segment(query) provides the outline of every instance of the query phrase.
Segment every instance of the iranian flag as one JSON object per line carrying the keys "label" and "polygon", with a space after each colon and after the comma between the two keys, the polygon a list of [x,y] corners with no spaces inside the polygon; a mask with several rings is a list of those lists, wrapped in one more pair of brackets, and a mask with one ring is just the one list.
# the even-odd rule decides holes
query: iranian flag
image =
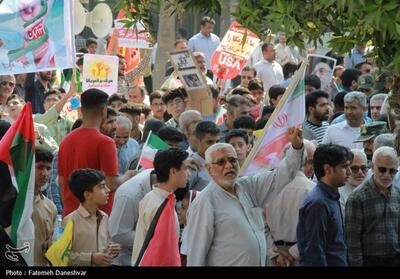
{"label": "iranian flag", "polygon": [[304,76],[307,62],[303,62],[300,68],[297,72],[291,82],[264,128],[262,134],[258,139],[249,155],[247,157],[239,173],[246,176],[254,175],[267,166],[276,167],[279,165],[282,155],[283,148],[289,141],[286,134],[288,128],[292,126],[300,126],[303,124],[305,117],[305,101],[304,80]]}
{"label": "iranian flag", "polygon": [[156,152],[161,149],[166,149],[170,147],[170,146],[156,135],[154,134],[150,131],[150,132],[144,145],[142,151],[138,166],[141,165],[143,169],[146,169],[153,168],[153,162]]}
{"label": "iranian flag", "polygon": [[33,266],[34,238],[34,226],[31,217],[33,209],[34,195],[35,171],[35,142],[31,103],[29,101],[24,107],[17,120],[9,129],[0,142],[0,160],[6,163],[9,167],[13,185],[17,192],[16,200],[14,206],[9,212],[12,217],[11,226],[11,233],[10,237],[16,249],[20,251],[26,262],[29,266]]}

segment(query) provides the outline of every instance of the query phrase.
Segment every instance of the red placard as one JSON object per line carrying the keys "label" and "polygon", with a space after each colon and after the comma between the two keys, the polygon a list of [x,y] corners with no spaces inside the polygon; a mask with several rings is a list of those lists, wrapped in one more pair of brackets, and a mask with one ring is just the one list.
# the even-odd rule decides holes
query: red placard
{"label": "red placard", "polygon": [[[214,75],[221,79],[231,79],[237,76],[245,65],[255,47],[257,46],[260,40],[255,33],[241,26],[238,22],[234,21],[225,35],[222,41],[213,55],[211,61],[211,69]],[[243,41],[246,30],[247,30],[247,35],[245,43],[243,45]]]}

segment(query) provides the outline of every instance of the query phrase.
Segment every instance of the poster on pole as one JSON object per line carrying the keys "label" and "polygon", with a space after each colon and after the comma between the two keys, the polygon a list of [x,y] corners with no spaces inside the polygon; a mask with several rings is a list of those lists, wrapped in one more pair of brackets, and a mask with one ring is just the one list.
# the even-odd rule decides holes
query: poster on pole
{"label": "poster on pole", "polygon": [[234,21],[231,25],[217,49],[214,53],[211,60],[211,70],[216,77],[223,80],[235,78],[240,72],[242,70],[254,49],[259,43],[260,40],[255,33],[241,26],[238,22]]}
{"label": "poster on pole", "polygon": [[196,63],[194,58],[190,50],[186,49],[181,51],[172,52],[170,53],[171,61],[176,69],[180,78],[180,80],[188,92],[195,89],[206,89],[206,83],[205,79],[202,75],[200,70]]}
{"label": "poster on pole", "polygon": [[118,32],[119,36],[118,39],[118,43],[120,47],[132,48],[151,49],[152,47],[151,38],[151,34],[147,31],[146,31],[144,26],[141,22],[137,22],[135,26],[128,28],[124,27],[125,22],[130,19],[125,18],[123,19],[118,19],[114,21],[114,27]]}
{"label": "poster on pole", "polygon": [[173,65],[175,70],[178,74],[180,82],[182,83],[187,92],[189,96],[188,104],[188,108],[197,110],[204,116],[213,115],[213,101],[211,91],[207,85],[205,75],[201,71],[194,58],[191,51],[188,49],[185,50],[177,51],[170,53],[170,60]]}
{"label": "poster on pole", "polygon": [[83,77],[82,86],[83,91],[93,88],[99,89],[105,92],[110,95],[116,93],[118,88],[118,62],[119,60],[117,56],[87,54],[84,55],[83,73]]}
{"label": "poster on pole", "polygon": [[25,73],[67,68],[72,68],[75,60],[75,49],[72,25],[72,1],[66,0],[3,0],[0,5],[0,75]]}
{"label": "poster on pole", "polygon": [[306,75],[317,75],[321,82],[321,90],[329,92],[329,88],[331,83],[334,69],[336,65],[336,59],[329,57],[316,54],[309,54],[307,57],[308,61],[308,65],[306,69]]}

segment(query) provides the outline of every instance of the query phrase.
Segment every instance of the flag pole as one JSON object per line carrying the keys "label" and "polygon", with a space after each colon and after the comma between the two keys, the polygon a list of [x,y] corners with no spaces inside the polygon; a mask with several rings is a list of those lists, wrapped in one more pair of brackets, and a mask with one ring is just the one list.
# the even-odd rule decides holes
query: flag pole
{"label": "flag pole", "polygon": [[262,134],[257,140],[251,151],[246,158],[246,159],[239,172],[239,176],[242,176],[244,172],[247,168],[249,164],[253,159],[257,152],[259,147],[262,142],[265,135],[268,129],[272,124],[280,110],[286,102],[289,95],[295,88],[300,80],[305,71],[308,62],[307,60],[303,60],[302,64],[286,90],[272,114],[269,118],[268,121],[264,127]]}
{"label": "flag pole", "polygon": [[151,129],[144,144],[142,148],[142,151],[137,165],[135,170],[138,171],[139,167],[143,154],[144,147],[147,145],[149,139],[151,134],[152,134],[152,133]]}

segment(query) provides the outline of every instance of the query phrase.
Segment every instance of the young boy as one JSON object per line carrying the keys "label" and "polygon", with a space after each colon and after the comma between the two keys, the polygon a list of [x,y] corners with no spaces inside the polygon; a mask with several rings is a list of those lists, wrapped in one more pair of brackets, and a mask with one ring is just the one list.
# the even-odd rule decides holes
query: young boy
{"label": "young boy", "polygon": [[[187,166],[185,161],[188,155],[186,152],[176,148],[171,148],[164,150],[160,150],[156,153],[153,164],[154,164],[154,169],[157,177],[158,185],[154,185],[152,190],[139,202],[139,216],[136,228],[135,236],[133,244],[132,257],[131,263],[134,267],[137,264],[138,258],[143,245],[151,223],[158,209],[168,196],[173,193],[179,188],[183,188],[186,186],[188,173]],[[179,226],[178,217],[175,211],[177,239],[179,239]]]}
{"label": "young boy", "polygon": [[34,266],[47,266],[48,263],[44,256],[45,253],[52,243],[52,239],[57,213],[57,209],[54,203],[41,193],[41,189],[49,180],[53,156],[51,152],[42,148],[36,148],[35,155],[35,193],[34,206],[32,216],[32,220],[35,226],[34,264]]}
{"label": "young boy", "polygon": [[64,221],[65,225],[67,221],[70,217],[73,222],[73,239],[71,252],[69,262],[69,266],[109,266],[112,264],[113,256],[117,255],[120,248],[118,244],[109,245],[108,222],[108,217],[103,211],[99,210],[99,206],[107,204],[108,200],[109,190],[106,186],[105,181],[105,177],[100,171],[93,169],[78,169],[71,174],[69,181],[69,185],[72,192],[80,202],[79,208],[65,217]]}

